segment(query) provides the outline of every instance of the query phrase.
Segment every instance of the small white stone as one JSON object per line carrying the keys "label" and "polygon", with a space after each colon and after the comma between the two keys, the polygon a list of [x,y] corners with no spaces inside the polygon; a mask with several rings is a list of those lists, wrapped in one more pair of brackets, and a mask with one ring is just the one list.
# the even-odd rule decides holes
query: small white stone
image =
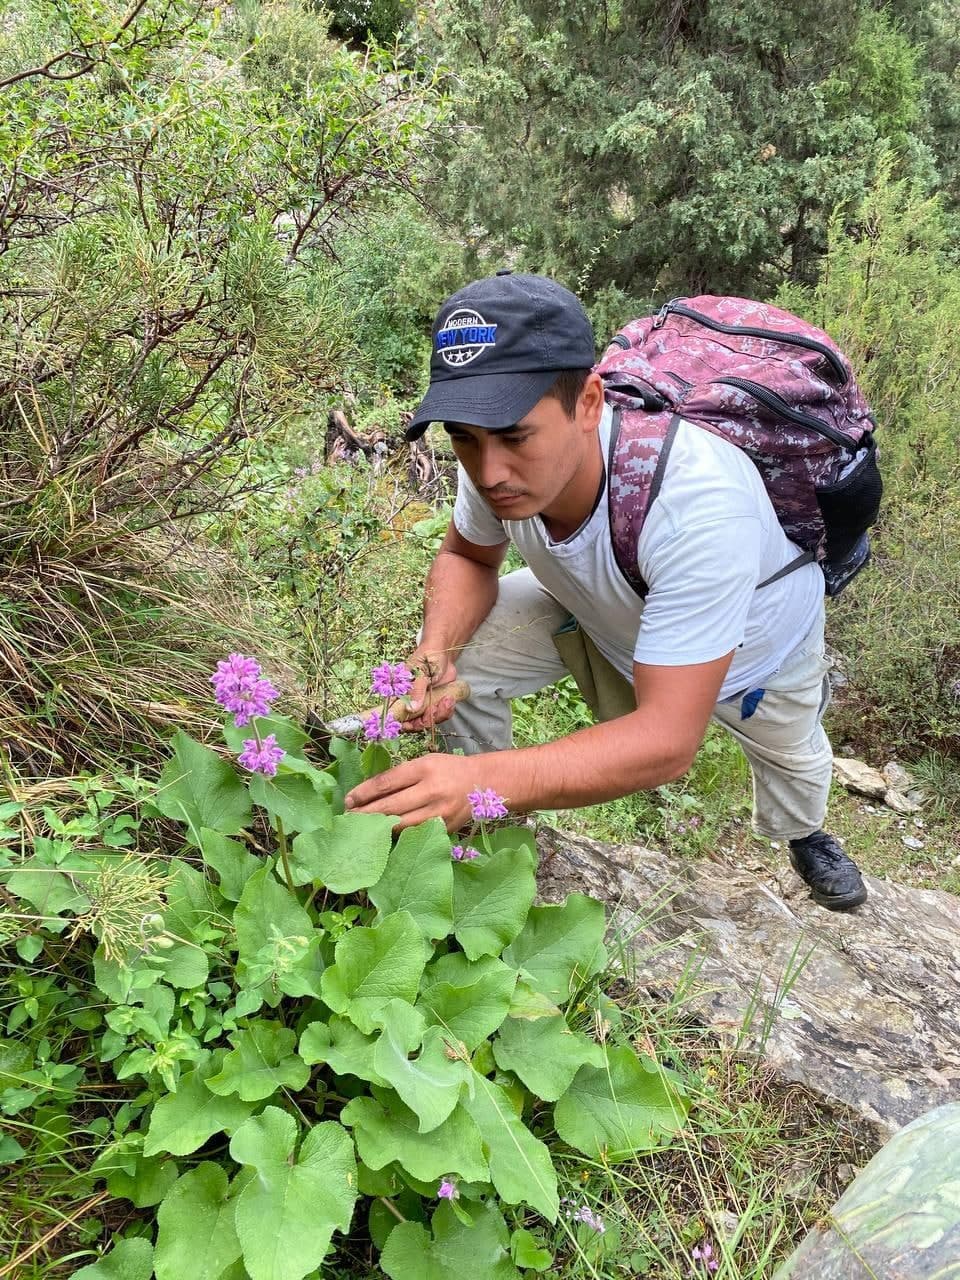
{"label": "small white stone", "polygon": [[770,845],[771,849],[777,850],[781,849],[781,842],[777,841],[771,841]]}
{"label": "small white stone", "polygon": [[924,848],[924,841],[912,836],[903,836],[902,841],[903,845],[908,848],[914,850],[918,850]]}

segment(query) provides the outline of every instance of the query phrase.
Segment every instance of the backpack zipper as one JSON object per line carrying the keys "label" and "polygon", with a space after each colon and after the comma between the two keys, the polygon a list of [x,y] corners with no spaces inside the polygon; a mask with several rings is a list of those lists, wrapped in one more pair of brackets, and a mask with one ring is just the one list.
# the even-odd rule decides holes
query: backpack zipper
{"label": "backpack zipper", "polygon": [[746,326],[725,325],[677,302],[671,301],[663,305],[655,320],[653,327],[658,328],[662,326],[668,314],[677,314],[692,319],[713,330],[733,335],[740,334],[799,346],[821,353],[835,371],[840,386],[845,385],[848,380],[848,374],[841,361],[831,349],[818,341],[801,336]]}
{"label": "backpack zipper", "polygon": [[714,384],[726,384],[745,391],[758,401],[788,420],[804,426],[852,453],[855,448],[854,442],[847,436],[816,418],[793,408],[778,395],[767,388],[750,380],[733,377],[713,379]]}

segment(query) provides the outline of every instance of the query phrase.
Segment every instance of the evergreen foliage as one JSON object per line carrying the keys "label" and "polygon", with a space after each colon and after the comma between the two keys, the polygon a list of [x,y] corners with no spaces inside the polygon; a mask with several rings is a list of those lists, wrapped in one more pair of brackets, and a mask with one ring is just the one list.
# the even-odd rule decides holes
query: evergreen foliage
{"label": "evergreen foliage", "polygon": [[453,69],[461,128],[445,155],[442,207],[468,237],[476,259],[499,255],[557,277],[589,296],[602,289],[631,299],[629,307],[673,293],[715,292],[767,296],[785,279],[813,282],[833,209],[854,208],[869,188],[881,142],[894,144],[902,172],[929,186],[935,182],[939,135],[927,117],[921,47],[869,0],[805,0],[779,7],[753,0],[734,6],[639,0],[599,6],[514,0],[435,0],[425,28],[435,54]]}
{"label": "evergreen foliage", "polygon": [[848,352],[878,420],[882,468],[886,482],[885,502],[875,540],[875,565],[831,608],[830,631],[849,683],[839,704],[840,728],[870,750],[885,751],[894,743],[913,751],[934,748],[960,755],[960,466],[956,446],[956,416],[960,395],[960,371],[955,338],[960,322],[960,280],[941,200],[926,197],[915,185],[889,178],[889,163],[882,162],[876,185],[848,226],[837,216],[831,222],[830,246],[816,287],[784,289],[777,300],[827,329]]}

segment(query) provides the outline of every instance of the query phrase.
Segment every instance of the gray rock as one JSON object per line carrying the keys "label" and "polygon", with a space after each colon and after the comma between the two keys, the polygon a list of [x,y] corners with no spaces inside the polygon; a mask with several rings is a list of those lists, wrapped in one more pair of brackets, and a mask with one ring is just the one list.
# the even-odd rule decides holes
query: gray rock
{"label": "gray rock", "polygon": [[909,798],[909,796],[891,787],[885,792],[884,799],[885,805],[897,812],[906,815],[914,814],[920,810],[921,805]]}
{"label": "gray rock", "polygon": [[883,766],[882,773],[889,787],[900,792],[906,793],[913,785],[913,779],[904,767],[895,761],[891,761]]}
{"label": "gray rock", "polygon": [[847,789],[871,798],[882,799],[888,789],[888,783],[880,772],[860,760],[851,758],[835,757],[833,763],[834,775],[839,783]]}
{"label": "gray rock", "polygon": [[658,1002],[671,998],[715,1032],[723,1042],[763,1055],[782,1081],[801,1083],[829,1102],[843,1104],[861,1116],[874,1140],[881,1141],[938,1103],[960,1099],[960,899],[942,891],[907,888],[868,876],[869,901],[853,912],[833,913],[814,905],[803,882],[786,865],[775,875],[766,866],[731,867],[707,860],[681,860],[638,846],[614,846],[545,829],[537,835],[542,854],[539,878],[543,898],[555,902],[574,890],[586,891],[610,903],[613,926],[627,954],[627,971],[643,998]]}
{"label": "gray rock", "polygon": [[877,1280],[960,1280],[960,1105],[954,1103],[936,1108],[900,1130],[857,1176],[828,1216],[828,1221],[817,1225],[775,1275],[774,1280]]}

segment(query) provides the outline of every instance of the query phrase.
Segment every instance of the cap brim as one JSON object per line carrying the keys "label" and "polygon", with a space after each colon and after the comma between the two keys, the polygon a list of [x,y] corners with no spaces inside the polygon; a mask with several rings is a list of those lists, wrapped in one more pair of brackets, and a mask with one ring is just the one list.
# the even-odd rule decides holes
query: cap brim
{"label": "cap brim", "polygon": [[560,370],[541,370],[536,372],[479,375],[440,380],[432,383],[405,432],[405,439],[409,441],[419,438],[431,422],[456,422],[493,431],[509,429],[526,415],[554,384]]}

